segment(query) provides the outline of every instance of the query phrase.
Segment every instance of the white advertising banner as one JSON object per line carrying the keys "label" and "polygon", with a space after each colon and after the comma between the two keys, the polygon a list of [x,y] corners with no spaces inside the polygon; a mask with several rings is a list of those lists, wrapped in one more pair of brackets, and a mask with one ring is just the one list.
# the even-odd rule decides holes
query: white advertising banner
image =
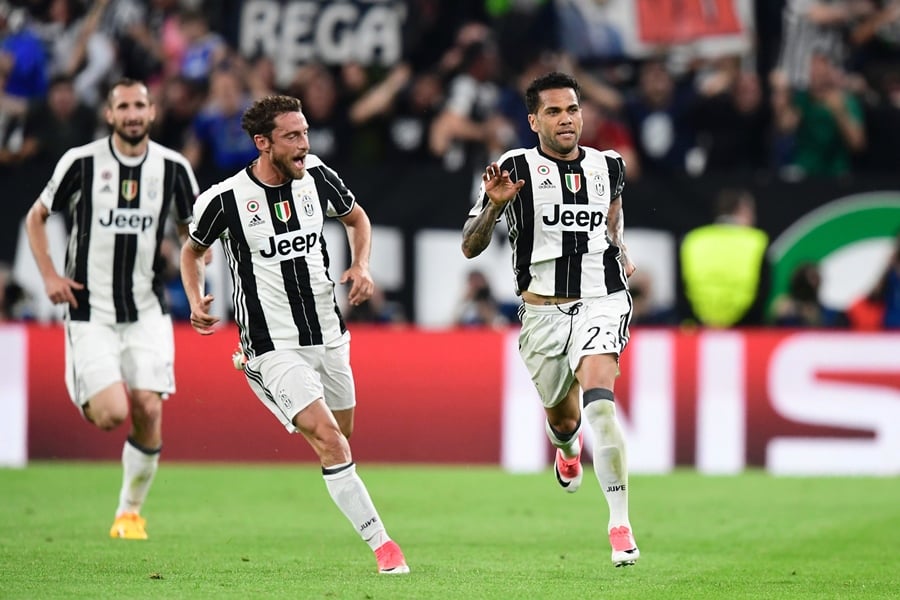
{"label": "white advertising banner", "polygon": [[0,326],[0,362],[3,366],[3,375],[0,379],[0,467],[24,467],[27,462],[27,407],[28,403],[27,386],[27,330],[25,326],[12,324]]}

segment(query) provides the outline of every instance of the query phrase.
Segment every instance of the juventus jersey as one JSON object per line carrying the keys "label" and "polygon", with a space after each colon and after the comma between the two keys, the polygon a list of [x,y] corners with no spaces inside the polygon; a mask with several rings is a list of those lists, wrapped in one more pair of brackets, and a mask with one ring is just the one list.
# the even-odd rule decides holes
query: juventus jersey
{"label": "juventus jersey", "polygon": [[[627,288],[626,277],[618,258],[619,248],[611,244],[607,236],[607,215],[611,201],[620,196],[624,187],[625,164],[620,155],[612,150],[601,151],[581,146],[579,157],[571,161],[552,159],[536,148],[511,150],[503,154],[498,161],[501,170],[508,170],[512,181],[525,180],[525,185],[504,210],[508,226],[517,295],[526,290],[544,296],[572,297],[601,297]],[[469,213],[470,217],[477,216],[489,202],[482,182],[478,200]]]}
{"label": "juventus jersey", "polygon": [[235,318],[240,330],[242,347],[249,358],[277,349],[287,349],[315,345],[338,345],[348,334],[334,295],[334,284],[328,275],[329,260],[323,233],[324,217],[340,217],[351,213],[356,198],[335,172],[329,168],[315,155],[307,154],[304,178],[273,187],[265,185],[255,178],[249,167],[201,194],[196,203],[190,234],[194,242],[209,247],[219,238],[222,242],[234,285]]}
{"label": "juventus jersey", "polygon": [[194,174],[187,160],[177,152],[151,141],[144,157],[125,157],[115,153],[110,136],[67,151],[58,162],[51,178],[40,195],[40,200],[51,213],[64,212],[69,216],[70,228],[65,268],[66,276],[84,285],[84,289],[73,291],[78,307],[68,306],[68,319],[110,324],[136,321],[143,314],[168,313],[164,290],[164,260],[160,253],[167,216],[171,213],[177,222],[183,224],[190,220],[193,201],[199,190]]}

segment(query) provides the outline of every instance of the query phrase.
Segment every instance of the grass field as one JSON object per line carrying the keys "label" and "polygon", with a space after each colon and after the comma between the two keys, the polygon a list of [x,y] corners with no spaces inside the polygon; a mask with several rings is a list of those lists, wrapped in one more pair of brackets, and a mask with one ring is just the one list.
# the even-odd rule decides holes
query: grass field
{"label": "grass field", "polygon": [[40,463],[21,470],[0,470],[0,598],[176,598],[468,599],[621,598],[900,598],[900,480],[893,478],[774,478],[758,472],[735,477],[703,477],[687,471],[659,477],[631,477],[632,520],[643,557],[634,568],[612,568],[605,532],[607,511],[598,485],[587,477],[579,493],[570,496],[558,489],[550,472],[540,475],[510,475],[494,468],[359,466],[391,535],[402,545],[413,573],[403,578],[376,575],[374,557],[331,502],[315,466],[203,466],[163,464],[144,512],[151,540],[141,543],[107,538],[119,482],[118,464]]}

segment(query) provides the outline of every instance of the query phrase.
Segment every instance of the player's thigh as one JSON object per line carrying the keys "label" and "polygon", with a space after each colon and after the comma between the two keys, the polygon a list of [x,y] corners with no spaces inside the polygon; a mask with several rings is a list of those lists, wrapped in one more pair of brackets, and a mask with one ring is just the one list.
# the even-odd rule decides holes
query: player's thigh
{"label": "player's thigh", "polygon": [[324,398],[327,405],[332,411],[346,411],[354,408],[356,404],[356,398],[355,385],[350,360],[349,340],[338,346],[321,348],[322,353],[321,362],[318,369],[324,390]]}
{"label": "player's thigh", "polygon": [[632,308],[631,301],[626,291],[603,297],[584,300],[579,314],[575,316],[571,344],[569,349],[570,365],[573,371],[577,370],[584,356],[595,355],[611,355],[616,358],[622,353],[629,339],[629,326]]}
{"label": "player's thigh", "polygon": [[174,366],[174,338],[172,322],[169,315],[160,314],[141,317],[138,321],[122,326],[122,367],[125,380],[131,390],[145,390],[158,393],[164,398],[175,391]]}
{"label": "player's thigh", "polygon": [[545,408],[550,408],[556,406],[565,399],[574,379],[574,375],[570,367],[566,352],[569,336],[571,317],[558,310],[555,306],[549,307],[535,307],[526,304],[521,313],[522,326],[519,337],[519,351]]}
{"label": "player's thigh", "polygon": [[119,384],[123,380],[121,358],[122,349],[119,335],[115,325],[102,325],[85,321],[68,321],[65,325],[65,346],[66,386],[73,403],[81,410],[94,397],[103,392],[103,400],[115,404],[119,402],[128,402]]}
{"label": "player's thigh", "polygon": [[318,372],[301,353],[295,350],[274,350],[251,359],[245,366],[243,371],[251,388],[262,403],[290,433],[298,431],[293,422],[296,415],[316,400],[324,398],[324,389]]}

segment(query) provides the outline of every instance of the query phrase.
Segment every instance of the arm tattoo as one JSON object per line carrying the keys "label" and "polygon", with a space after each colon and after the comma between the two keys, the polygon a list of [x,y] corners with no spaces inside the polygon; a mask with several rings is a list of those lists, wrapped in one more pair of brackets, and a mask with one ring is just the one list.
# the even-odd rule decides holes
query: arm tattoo
{"label": "arm tattoo", "polygon": [[620,248],[624,248],[624,220],[621,202],[621,196],[611,203],[608,215],[607,226],[609,239],[615,245]]}
{"label": "arm tattoo", "polygon": [[468,219],[463,228],[463,240],[462,247],[464,255],[470,258],[477,256],[486,249],[490,242],[496,225],[496,221],[505,206],[498,206],[490,202],[479,215]]}

